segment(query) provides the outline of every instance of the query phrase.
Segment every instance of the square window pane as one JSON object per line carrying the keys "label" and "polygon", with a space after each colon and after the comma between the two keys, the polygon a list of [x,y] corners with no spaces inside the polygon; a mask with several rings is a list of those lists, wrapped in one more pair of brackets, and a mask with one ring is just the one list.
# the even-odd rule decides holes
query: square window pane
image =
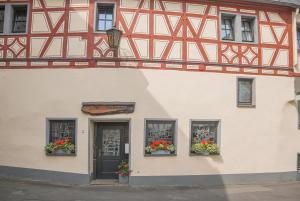
{"label": "square window pane", "polygon": [[252,87],[253,81],[248,79],[240,79],[238,82],[238,102],[241,104],[252,104]]}
{"label": "square window pane", "polygon": [[113,18],[113,14],[111,13],[107,14],[106,15],[106,19],[108,20],[112,20]]}
{"label": "square window pane", "polygon": [[111,21],[106,21],[106,30],[108,30],[112,28],[113,26],[113,22]]}
{"label": "square window pane", "polygon": [[98,30],[102,30],[101,31],[105,30],[105,21],[104,20],[100,20],[98,23]]}
{"label": "square window pane", "polygon": [[107,16],[103,13],[99,13],[99,16],[98,16],[100,20],[105,20],[106,19],[105,16]]}

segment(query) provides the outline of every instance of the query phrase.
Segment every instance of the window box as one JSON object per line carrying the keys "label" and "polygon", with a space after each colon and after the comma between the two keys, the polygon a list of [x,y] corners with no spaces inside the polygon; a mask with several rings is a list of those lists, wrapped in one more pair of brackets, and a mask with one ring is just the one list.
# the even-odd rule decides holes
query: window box
{"label": "window box", "polygon": [[176,155],[175,138],[175,133],[176,121],[172,120],[146,120],[145,123],[145,155],[148,156],[169,156]]}
{"label": "window box", "polygon": [[219,121],[203,121],[193,120],[191,123],[191,138],[190,155],[193,156],[203,156],[218,155],[220,154],[219,137],[219,129],[220,125]]}
{"label": "window box", "polygon": [[76,137],[76,120],[72,119],[47,119],[47,143],[45,147],[46,155],[53,156],[75,156],[76,154]]}

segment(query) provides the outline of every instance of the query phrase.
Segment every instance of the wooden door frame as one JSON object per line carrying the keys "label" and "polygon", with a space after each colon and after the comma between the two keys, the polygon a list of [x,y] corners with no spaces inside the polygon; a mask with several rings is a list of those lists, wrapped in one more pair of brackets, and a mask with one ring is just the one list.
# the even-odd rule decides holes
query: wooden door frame
{"label": "wooden door frame", "polygon": [[131,118],[117,118],[113,119],[105,118],[89,118],[89,128],[88,137],[89,141],[88,158],[88,169],[90,177],[90,181],[95,180],[96,178],[96,160],[94,159],[95,149],[94,151],[95,147],[94,148],[95,139],[94,138],[97,132],[96,125],[100,123],[127,123],[128,127],[128,136],[129,150],[129,154],[128,158],[129,170],[131,167]]}

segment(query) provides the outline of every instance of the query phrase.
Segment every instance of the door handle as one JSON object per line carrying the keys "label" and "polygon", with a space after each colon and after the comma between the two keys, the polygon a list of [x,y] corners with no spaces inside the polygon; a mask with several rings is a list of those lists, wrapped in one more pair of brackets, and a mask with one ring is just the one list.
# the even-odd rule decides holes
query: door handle
{"label": "door handle", "polygon": [[98,151],[98,157],[101,157],[102,153],[102,150],[100,148]]}

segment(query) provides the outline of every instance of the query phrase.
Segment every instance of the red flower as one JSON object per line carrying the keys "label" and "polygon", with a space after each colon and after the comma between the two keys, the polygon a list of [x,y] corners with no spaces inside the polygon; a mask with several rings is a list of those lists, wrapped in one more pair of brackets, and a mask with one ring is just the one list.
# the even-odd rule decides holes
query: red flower
{"label": "red flower", "polygon": [[201,144],[206,145],[207,143],[207,141],[206,140],[202,140]]}

